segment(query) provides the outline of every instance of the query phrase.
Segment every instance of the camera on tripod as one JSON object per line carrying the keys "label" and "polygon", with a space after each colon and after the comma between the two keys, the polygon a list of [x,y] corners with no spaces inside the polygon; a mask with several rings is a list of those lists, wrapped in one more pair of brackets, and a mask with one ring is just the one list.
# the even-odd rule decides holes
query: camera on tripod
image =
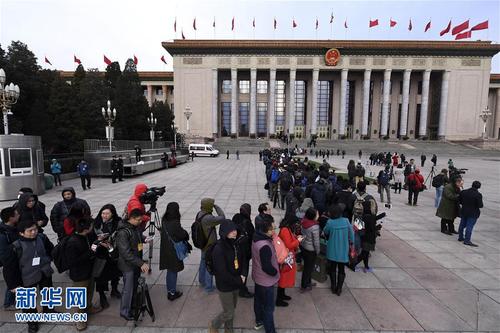
{"label": "camera on tripod", "polygon": [[468,169],[466,168],[457,168],[453,166],[450,166],[449,169],[449,177],[450,179],[454,179],[460,177],[461,177],[462,174],[465,174]]}
{"label": "camera on tripod", "polygon": [[164,187],[152,187],[147,189],[147,191],[140,195],[139,200],[144,204],[153,204],[157,202],[158,198],[164,195],[166,191],[166,186],[162,186]]}

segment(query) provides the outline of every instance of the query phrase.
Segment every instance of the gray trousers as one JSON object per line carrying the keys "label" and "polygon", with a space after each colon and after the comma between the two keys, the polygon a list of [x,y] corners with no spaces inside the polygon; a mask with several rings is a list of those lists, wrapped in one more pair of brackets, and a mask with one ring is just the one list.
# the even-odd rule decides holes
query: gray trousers
{"label": "gray trousers", "polygon": [[215,317],[212,321],[212,327],[218,329],[224,324],[224,328],[231,332],[233,329],[233,325],[234,315],[237,304],[239,290],[229,292],[222,292],[218,291],[219,297],[223,310],[222,312]]}
{"label": "gray trousers", "polygon": [[384,202],[384,191],[386,192],[387,196],[387,201],[390,205],[391,201],[390,190],[390,184],[388,184],[384,186],[380,185],[380,193],[381,201]]}
{"label": "gray trousers", "polygon": [[123,272],[123,287],[120,306],[120,314],[127,317],[133,314],[130,312],[132,305],[132,300],[135,293],[137,289],[138,281],[140,274],[140,270],[130,270],[132,271]]}

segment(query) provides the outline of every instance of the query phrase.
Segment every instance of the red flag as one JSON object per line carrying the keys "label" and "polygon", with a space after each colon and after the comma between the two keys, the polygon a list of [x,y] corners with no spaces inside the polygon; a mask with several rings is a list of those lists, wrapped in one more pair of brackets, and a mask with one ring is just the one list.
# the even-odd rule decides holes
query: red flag
{"label": "red flag", "polygon": [[181,31],[181,35],[183,40],[186,39],[184,34],[182,29]]}
{"label": "red flag", "polygon": [[482,22],[478,24],[477,24],[470,29],[472,31],[488,29],[489,28],[488,21],[487,19],[486,21]]}
{"label": "red flag", "polygon": [[215,28],[216,27],[215,18],[214,16],[213,24],[213,28]]}
{"label": "red flag", "polygon": [[333,23],[334,16],[333,15],[333,11],[331,14],[330,20],[330,24]]}
{"label": "red flag", "polygon": [[277,21],[275,17],[274,19],[274,30],[276,30],[277,26]]}
{"label": "red flag", "polygon": [[175,17],[174,26],[174,32],[176,32],[176,19]]}
{"label": "red flag", "polygon": [[471,30],[461,33],[459,33],[455,36],[455,40],[465,39],[467,38],[471,38],[472,32]]}
{"label": "red flag", "polygon": [[139,64],[138,63],[138,59],[134,54],[134,56],[133,60],[135,65]]}
{"label": "red flag", "polygon": [[234,31],[235,25],[235,20],[233,16],[232,21],[232,23],[231,28],[232,26],[231,30]]}
{"label": "red flag", "polygon": [[293,18],[292,23],[292,27],[295,28],[297,27],[297,24]]}
{"label": "red flag", "polygon": [[445,29],[440,32],[440,36],[442,36],[446,34],[450,31],[451,27],[451,21],[450,19],[449,23]]}
{"label": "red flag", "polygon": [[431,27],[431,20],[426,24],[424,32],[427,32]]}
{"label": "red flag", "polygon": [[347,24],[347,20],[345,20],[344,24],[344,28],[348,29],[346,28],[348,28]]}
{"label": "red flag", "polygon": [[376,26],[378,26],[379,22],[378,24],[378,19],[374,19],[376,20],[370,20],[369,23],[369,28]]}
{"label": "red flag", "polygon": [[410,17],[408,28],[409,31],[413,30],[412,29],[412,22]]}
{"label": "red flag", "polygon": [[252,24],[253,28],[255,28],[255,18],[254,16]]}
{"label": "red flag", "polygon": [[74,55],[74,62],[80,64],[81,64],[81,60],[79,59]]}
{"label": "red flag", "polygon": [[50,61],[48,60],[46,56],[45,57],[45,63],[47,63],[51,65],[52,65]]}
{"label": "red flag", "polygon": [[452,29],[452,35],[456,35],[456,34],[460,33],[469,28],[469,20],[467,20],[462,23],[456,26]]}
{"label": "red flag", "polygon": [[164,64],[168,64],[167,63],[165,59],[164,55],[162,55],[160,59],[161,59],[161,60]]}
{"label": "red flag", "polygon": [[196,16],[193,21],[193,28],[196,32],[197,29],[196,28]]}
{"label": "red flag", "polygon": [[391,28],[395,26],[396,26],[397,22],[393,20],[392,19],[391,17],[390,22],[390,26]]}
{"label": "red flag", "polygon": [[317,17],[316,20],[315,29],[318,30],[319,22]]}
{"label": "red flag", "polygon": [[107,65],[111,65],[112,63],[113,62],[104,55],[104,61]]}

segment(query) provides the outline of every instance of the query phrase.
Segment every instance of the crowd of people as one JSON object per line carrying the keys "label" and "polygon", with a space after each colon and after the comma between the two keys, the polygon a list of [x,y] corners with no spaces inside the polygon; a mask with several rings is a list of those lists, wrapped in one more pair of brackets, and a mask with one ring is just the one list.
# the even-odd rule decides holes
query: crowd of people
{"label": "crowd of people", "polygon": [[[191,229],[191,243],[189,232],[182,227],[180,209],[178,202],[169,202],[158,227],[160,234],[160,270],[166,270],[166,293],[169,301],[174,301],[184,295],[177,287],[178,274],[184,270],[184,260],[195,247],[201,251],[198,277],[200,285],[208,294],[217,291],[223,309],[209,324],[209,332],[214,333],[223,327],[226,332],[232,332],[238,297],[254,298],[255,329],[264,328],[266,333],[275,333],[274,307],[287,307],[292,300],[286,289],[294,288],[298,270],[302,271],[300,293],[310,292],[317,284],[313,281],[314,274],[329,275],[331,293],[341,295],[346,276],[346,267],[356,272],[358,264],[363,263],[362,272],[371,271],[369,261],[382,227],[381,219],[386,215],[379,213],[377,201],[367,190],[368,181],[361,161],[349,160],[347,175],[338,175],[328,162],[314,163],[307,158],[295,158],[286,150],[265,150],[259,154],[265,166],[265,184],[270,201],[259,205],[253,223],[251,205],[245,202],[231,220],[212,198],[203,198]],[[66,187],[61,191],[62,199],[54,205],[47,218],[45,206],[29,188],[22,188],[17,203],[1,210],[0,239],[0,259],[7,288],[4,300],[4,309],[15,309],[15,292],[18,287],[52,287],[52,260],[60,273],[67,271],[74,287],[86,287],[89,300],[97,291],[99,301],[95,304],[89,301],[86,309],[77,310],[92,315],[109,307],[108,296],[120,299],[120,316],[127,320],[134,320],[134,299],[140,274],[150,271],[150,263],[143,258],[143,247],[154,239],[144,234],[151,220],[151,212],[145,208],[150,202],[144,199],[150,190],[145,184],[138,184],[121,215],[113,204],[105,204],[94,217],[87,202],[77,196],[74,188]],[[447,235],[456,233],[453,223],[457,217],[461,217],[458,240],[472,247],[471,234],[483,204],[479,181],[474,181],[470,189],[464,190],[460,173],[452,167],[450,177],[446,168],[431,180],[436,190],[436,215],[441,218],[441,231]],[[408,205],[417,205],[418,195],[425,187],[424,180],[412,158],[409,163],[396,153],[370,154],[370,162],[384,166],[376,178],[381,201],[391,208],[391,186],[396,194],[403,188],[408,190]],[[44,232],[49,222],[57,237],[57,244],[53,244]],[[284,217],[278,223],[273,216],[272,208],[284,209]],[[327,271],[317,273],[315,266],[321,259],[327,262]],[[38,332],[39,322],[28,322],[29,333]],[[256,286],[252,293],[247,286],[250,277]],[[86,330],[86,322],[77,322],[76,329]],[[123,290],[118,290],[119,280],[123,278]],[[23,312],[33,312],[37,309],[23,309]],[[43,312],[55,311],[44,307]]]}

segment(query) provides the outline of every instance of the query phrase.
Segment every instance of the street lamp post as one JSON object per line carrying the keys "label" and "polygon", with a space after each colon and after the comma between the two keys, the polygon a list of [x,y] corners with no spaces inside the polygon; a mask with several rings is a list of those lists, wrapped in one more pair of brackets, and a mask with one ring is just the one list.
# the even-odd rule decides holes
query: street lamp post
{"label": "street lamp post", "polygon": [[174,143],[174,151],[178,150],[177,149],[177,142],[176,137],[177,129],[178,129],[173,122],[172,127],[173,131]]}
{"label": "street lamp post", "polygon": [[486,129],[488,119],[492,114],[489,110],[488,106],[486,106],[485,110],[483,110],[479,116],[482,119],[483,123],[483,131],[482,135],[483,139],[485,139],[487,138]]}
{"label": "street lamp post", "polygon": [[152,146],[152,150],[154,147],[155,133],[154,129],[157,124],[157,118],[154,118],[153,113],[151,113],[147,120],[151,130],[150,131],[150,137]]}
{"label": "street lamp post", "polygon": [[11,110],[11,106],[15,104],[18,100],[20,94],[20,90],[19,86],[12,83],[8,84],[4,86],[6,80],[6,76],[4,70],[0,68],[0,107],[2,108],[4,128],[4,134],[7,135],[9,134],[8,119],[8,115],[12,114]]}
{"label": "street lamp post", "polygon": [[192,114],[191,108],[188,104],[185,108],[184,114],[187,120],[187,133],[190,134],[190,131],[189,120]]}
{"label": "street lamp post", "polygon": [[109,141],[109,150],[111,153],[112,149],[112,142],[114,138],[114,129],[111,124],[115,121],[116,117],[116,110],[115,108],[111,109],[111,103],[109,99],[107,102],[107,108],[106,110],[103,106],[102,109],[102,114],[104,118],[108,125],[106,127],[106,137]]}

